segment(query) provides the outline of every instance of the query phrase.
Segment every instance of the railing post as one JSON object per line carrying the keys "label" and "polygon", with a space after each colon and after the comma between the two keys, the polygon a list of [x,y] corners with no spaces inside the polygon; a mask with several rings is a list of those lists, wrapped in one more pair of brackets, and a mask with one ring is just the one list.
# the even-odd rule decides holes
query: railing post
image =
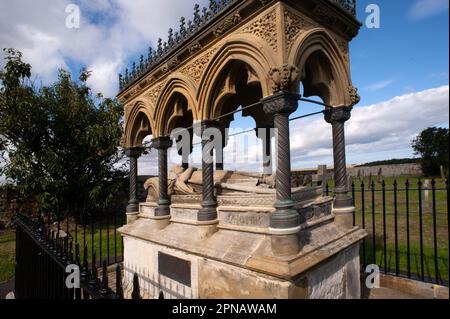
{"label": "railing post", "polygon": [[[362,228],[365,229],[366,229],[365,218],[365,188],[364,179],[361,183],[361,191],[362,219]],[[366,264],[366,238],[364,238],[363,240],[362,253],[363,265],[365,268]]]}
{"label": "railing post", "polygon": [[383,244],[384,264],[384,270],[385,274],[387,274],[389,269],[388,270],[387,257],[387,223],[386,198],[386,184],[384,180],[382,182],[382,197],[383,217]]}
{"label": "railing post", "polygon": [[419,213],[419,221],[420,251],[420,264],[421,268],[420,273],[421,280],[423,281],[425,280],[424,267],[424,248],[423,241],[424,243],[423,236],[423,215],[422,196],[423,184],[420,178],[418,182]]}
{"label": "railing post", "polygon": [[411,261],[410,240],[410,205],[409,201],[410,183],[408,179],[405,184],[405,188],[406,206],[406,221],[407,241],[407,270],[408,278],[411,278]]}
{"label": "railing post", "polygon": [[438,252],[438,248],[437,227],[437,217],[436,196],[436,182],[433,178],[431,183],[432,187],[432,201],[433,223],[433,239],[434,257],[435,279],[435,283],[439,285],[439,271]]}

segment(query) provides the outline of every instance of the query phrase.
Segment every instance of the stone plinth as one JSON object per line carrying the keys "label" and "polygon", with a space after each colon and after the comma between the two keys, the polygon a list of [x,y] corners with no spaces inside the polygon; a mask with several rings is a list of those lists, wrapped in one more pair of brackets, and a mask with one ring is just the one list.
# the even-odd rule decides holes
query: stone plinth
{"label": "stone plinth", "polygon": [[[217,229],[213,232],[195,222],[191,217],[197,209],[194,197],[191,203],[179,204],[175,198],[172,209],[172,222],[162,229],[147,213],[143,212],[138,220],[121,228],[120,231],[124,237],[125,288],[129,287],[135,272],[139,275],[143,298],[157,298],[162,290],[166,298],[269,298],[360,298],[359,269],[359,243],[366,235],[365,231],[358,228],[347,230],[337,226],[334,221],[334,216],[327,211],[331,208],[330,198],[320,197],[308,203],[298,204],[299,210],[303,210],[305,220],[301,227],[299,239],[302,250],[298,255],[286,257],[277,257],[271,251],[271,235],[266,231],[267,227],[265,219],[273,211],[263,206],[252,209],[219,205],[219,219]],[[218,199],[219,203],[229,203],[230,197]],[[141,205],[141,211],[147,211],[152,205]],[[180,266],[176,269],[171,269],[175,264]],[[176,213],[181,209],[184,213]]]}

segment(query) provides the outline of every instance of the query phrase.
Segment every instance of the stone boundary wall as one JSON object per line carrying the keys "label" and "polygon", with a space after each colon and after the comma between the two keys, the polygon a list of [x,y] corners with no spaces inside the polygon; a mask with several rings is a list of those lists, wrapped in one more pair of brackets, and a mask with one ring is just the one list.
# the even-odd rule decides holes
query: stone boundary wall
{"label": "stone boundary wall", "polygon": [[363,167],[353,167],[348,169],[348,173],[350,177],[365,176],[377,176],[381,172],[380,176],[387,177],[410,176],[421,176],[422,172],[421,168],[419,164],[396,164],[394,165],[386,165]]}
{"label": "stone boundary wall", "polygon": [[[380,172],[383,177],[413,176],[422,176],[422,171],[419,164],[393,164],[391,165],[384,165],[363,167],[351,166],[347,168],[348,175],[351,177],[357,177],[358,175],[367,177],[371,175],[376,177]],[[309,176],[316,175],[318,171],[317,167],[316,169],[312,169],[296,170],[292,171],[293,180],[303,180],[305,176]],[[328,167],[327,174],[333,174],[333,167]]]}

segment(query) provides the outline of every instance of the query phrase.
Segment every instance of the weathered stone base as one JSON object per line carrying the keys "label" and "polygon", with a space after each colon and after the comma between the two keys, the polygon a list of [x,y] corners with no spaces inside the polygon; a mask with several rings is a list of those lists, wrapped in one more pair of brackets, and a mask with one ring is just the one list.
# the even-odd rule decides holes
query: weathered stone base
{"label": "weathered stone base", "polygon": [[220,298],[240,299],[255,298],[281,299],[320,298],[334,299],[347,298],[360,298],[360,285],[359,242],[367,234],[358,228],[346,230],[336,226],[332,217],[326,216],[321,219],[302,226],[299,238],[302,249],[300,254],[288,257],[275,257],[271,250],[271,236],[267,234],[245,232],[219,228],[215,233],[207,233],[201,226],[178,223],[172,223],[161,230],[153,219],[140,218],[132,224],[124,226],[120,230],[124,238],[125,264],[124,288],[130,296],[134,273],[138,273],[142,298],[158,298],[161,291],[165,298],[213,299]]}

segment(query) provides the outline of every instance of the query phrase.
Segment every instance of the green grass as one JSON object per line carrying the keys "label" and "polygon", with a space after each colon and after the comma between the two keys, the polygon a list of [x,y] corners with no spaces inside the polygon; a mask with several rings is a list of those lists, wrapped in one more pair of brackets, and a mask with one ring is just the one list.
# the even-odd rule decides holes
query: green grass
{"label": "green grass", "polygon": [[[447,195],[444,181],[437,179],[434,205],[431,189],[430,191],[428,203],[422,205],[422,215],[420,214],[419,199],[419,193],[417,185],[418,178],[410,178],[409,207],[407,204],[405,187],[406,177],[401,177],[396,179],[398,183],[397,201],[395,201],[394,188],[394,178],[385,178],[386,188],[383,206],[383,199],[382,184],[376,183],[374,194],[369,188],[370,182],[367,177],[364,182],[365,188],[364,204],[360,185],[362,180],[355,180],[355,205],[357,209],[355,217],[356,224],[360,226],[364,225],[370,236],[366,239],[366,263],[373,263],[373,223],[375,219],[375,238],[376,264],[393,272],[408,273],[408,267],[413,276],[422,277],[422,264],[420,256],[420,243],[422,239],[424,258],[423,265],[423,273],[425,277],[437,278],[448,281],[449,277],[449,249],[448,226]],[[409,244],[410,255],[409,268],[407,254],[408,248],[408,217],[409,219]],[[386,228],[386,250],[383,240],[384,228]],[[396,238],[398,245],[398,261],[396,261]],[[436,276],[435,257],[437,255],[437,268],[438,276]],[[425,203],[425,197],[423,189],[421,193],[423,203]],[[420,234],[420,226],[422,218],[422,238]],[[371,205],[373,197],[375,205]],[[397,234],[395,225],[397,220]]]}
{"label": "green grass", "polygon": [[[117,256],[119,262],[122,255],[122,240],[120,234],[116,232],[116,238],[114,238],[115,234],[113,225],[102,225],[101,230],[99,226],[95,225],[93,235],[94,249],[96,253],[96,259],[97,265],[101,265],[100,260],[104,260],[108,258],[108,249],[109,251],[109,263],[115,263],[115,256]],[[15,231],[0,232],[0,283],[14,278],[15,258]],[[91,226],[86,227],[86,241],[88,261],[90,264],[92,261],[92,245]],[[77,238],[80,248],[81,261],[83,258],[84,249],[83,245],[84,241],[84,235],[83,228],[79,228],[77,232]],[[71,233],[75,239],[73,226],[72,228]],[[114,246],[114,239],[116,242],[116,249]],[[109,233],[109,246],[108,243],[108,231]]]}
{"label": "green grass", "polygon": [[[92,249],[94,249],[96,256],[96,261],[98,264],[102,261],[108,259],[108,251],[109,253],[109,263],[115,263],[115,255],[120,260],[122,253],[122,239],[119,232],[115,233],[113,225],[102,225],[101,229],[99,225],[95,225],[93,232],[91,226],[86,226],[86,234],[81,226],[79,226],[76,238],[80,248],[80,255],[82,261],[83,259],[84,249],[84,245],[86,245],[87,249],[88,262],[92,262]],[[70,232],[75,240],[75,231]],[[108,232],[109,234],[109,243],[108,240]],[[92,248],[92,241],[94,245]],[[116,247],[114,244],[116,241]]]}
{"label": "green grass", "polygon": [[14,278],[15,264],[15,232],[11,231],[0,232],[0,283],[7,281]]}

